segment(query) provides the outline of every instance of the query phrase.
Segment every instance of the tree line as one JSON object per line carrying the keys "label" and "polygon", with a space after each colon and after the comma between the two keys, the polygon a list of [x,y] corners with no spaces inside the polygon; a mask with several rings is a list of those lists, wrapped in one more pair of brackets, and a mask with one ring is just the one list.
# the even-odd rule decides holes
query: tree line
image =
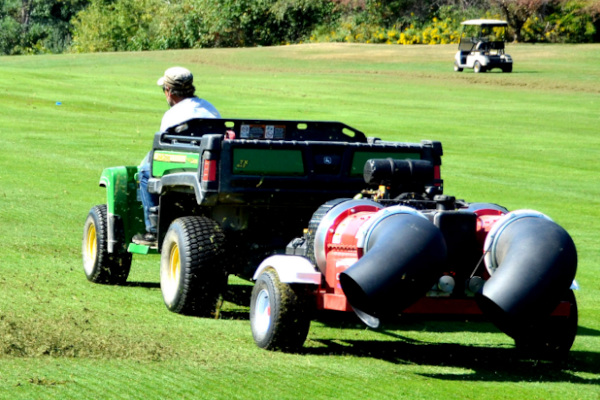
{"label": "tree line", "polygon": [[511,40],[522,42],[552,42],[573,43],[600,42],[600,0],[4,0],[0,5],[0,55],[78,52],[160,50],[189,48],[266,46],[292,43],[332,41],[402,44],[425,43],[429,44],[458,42],[460,21],[471,18],[500,18],[509,21]]}

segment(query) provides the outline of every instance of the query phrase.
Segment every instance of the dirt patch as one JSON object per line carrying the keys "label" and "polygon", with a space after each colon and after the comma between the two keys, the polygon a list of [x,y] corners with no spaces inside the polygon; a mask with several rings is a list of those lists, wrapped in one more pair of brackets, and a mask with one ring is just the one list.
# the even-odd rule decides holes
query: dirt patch
{"label": "dirt patch", "polygon": [[134,335],[126,336],[113,330],[107,332],[103,332],[93,327],[88,320],[77,320],[73,318],[67,317],[59,321],[35,320],[22,320],[15,316],[3,315],[0,318],[0,355],[16,357],[39,357],[43,356],[58,357],[135,359],[149,361],[158,361],[173,357],[176,352],[156,341],[141,340]]}

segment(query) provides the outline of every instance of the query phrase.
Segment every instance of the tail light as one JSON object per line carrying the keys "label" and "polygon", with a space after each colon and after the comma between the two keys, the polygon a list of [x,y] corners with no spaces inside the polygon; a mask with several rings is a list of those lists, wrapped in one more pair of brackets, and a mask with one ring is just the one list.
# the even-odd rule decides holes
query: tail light
{"label": "tail light", "polygon": [[217,165],[217,160],[204,160],[203,167],[202,181],[211,182],[212,182],[216,181]]}
{"label": "tail light", "polygon": [[[440,181],[441,179],[441,169],[439,165],[435,165],[434,168],[434,180],[436,181]],[[435,186],[441,186],[441,184],[442,183],[439,182],[435,183]]]}

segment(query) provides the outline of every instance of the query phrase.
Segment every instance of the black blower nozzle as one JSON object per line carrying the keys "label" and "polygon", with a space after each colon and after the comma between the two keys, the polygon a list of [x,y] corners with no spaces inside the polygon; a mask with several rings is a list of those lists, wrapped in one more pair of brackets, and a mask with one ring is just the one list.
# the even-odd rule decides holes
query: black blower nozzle
{"label": "black blower nozzle", "polygon": [[377,317],[400,312],[423,296],[434,284],[444,266],[447,251],[442,232],[426,218],[414,211],[409,213],[385,213],[369,227],[364,244],[365,255],[340,275],[340,282],[347,299],[360,316],[361,312]]}
{"label": "black blower nozzle", "polygon": [[[486,242],[487,257],[486,264],[493,274],[477,296],[479,307],[503,331],[512,337],[518,336],[531,322],[549,315],[556,307],[574,279],[577,266],[577,255],[575,245],[569,234],[560,226],[542,214],[529,213],[519,214],[509,213],[501,222],[496,234],[492,235],[489,246]],[[511,214],[517,215],[517,218],[510,218]]]}

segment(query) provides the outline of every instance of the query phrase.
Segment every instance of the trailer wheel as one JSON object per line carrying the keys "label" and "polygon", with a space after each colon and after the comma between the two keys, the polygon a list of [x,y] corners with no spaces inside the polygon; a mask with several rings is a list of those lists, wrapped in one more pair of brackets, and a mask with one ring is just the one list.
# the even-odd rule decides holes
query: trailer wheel
{"label": "trailer wheel", "polygon": [[457,72],[462,72],[463,70],[463,68],[459,67],[459,65],[457,61],[455,61],[454,64],[454,71]]}
{"label": "trailer wheel", "polygon": [[480,61],[475,61],[473,68],[475,74],[476,73],[485,72],[485,68],[478,62]]}
{"label": "trailer wheel", "polygon": [[303,286],[292,285],[280,282],[278,275],[274,269],[268,268],[258,278],[252,292],[250,307],[250,319],[253,338],[258,347],[269,350],[294,351],[301,348],[306,339],[310,325],[311,306],[307,300],[307,295],[302,292]]}
{"label": "trailer wheel", "polygon": [[577,333],[578,323],[578,312],[576,299],[573,290],[569,290],[562,301],[567,301],[570,303],[569,316],[550,316],[536,323],[528,329],[526,333],[519,337],[515,337],[515,346],[519,353],[526,357],[546,359],[551,359],[564,358],[568,353],[574,342]]}
{"label": "trailer wheel", "polygon": [[116,238],[117,242],[113,253],[108,252],[107,205],[97,205],[91,209],[84,224],[82,246],[82,254],[84,271],[88,280],[95,283],[112,284],[121,284],[126,282],[131,266],[132,255],[125,250],[124,243],[118,241],[121,238]]}
{"label": "trailer wheel", "polygon": [[170,311],[181,314],[205,317],[216,317],[220,297],[227,284],[227,275],[223,260],[224,235],[215,221],[205,217],[192,216],[176,219],[170,226],[163,242],[161,254],[160,285],[163,297],[166,306]]}

